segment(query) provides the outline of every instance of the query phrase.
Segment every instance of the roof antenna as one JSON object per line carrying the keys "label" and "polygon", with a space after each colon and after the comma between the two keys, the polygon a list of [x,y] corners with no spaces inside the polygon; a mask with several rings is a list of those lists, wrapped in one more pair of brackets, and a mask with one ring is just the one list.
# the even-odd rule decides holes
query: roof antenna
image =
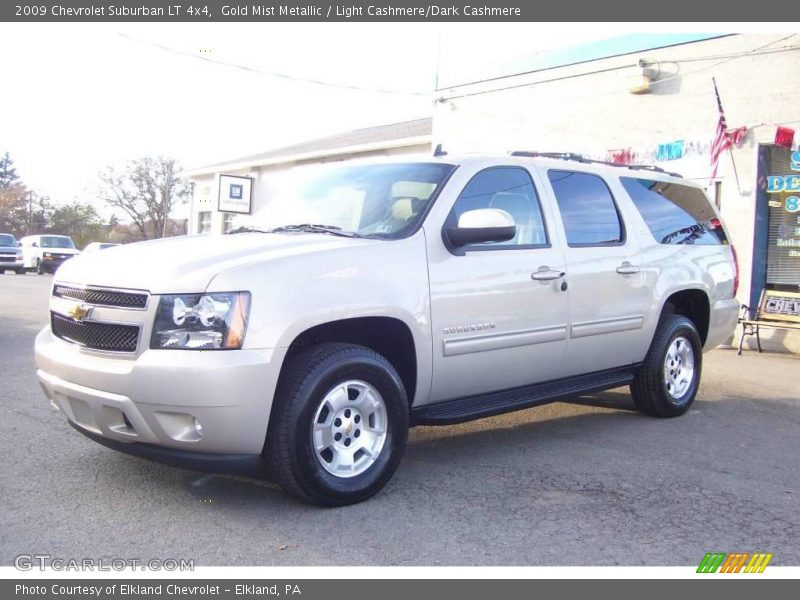
{"label": "roof antenna", "polygon": [[445,156],[447,155],[447,152],[443,150],[442,145],[440,142],[435,148],[433,154],[434,157]]}

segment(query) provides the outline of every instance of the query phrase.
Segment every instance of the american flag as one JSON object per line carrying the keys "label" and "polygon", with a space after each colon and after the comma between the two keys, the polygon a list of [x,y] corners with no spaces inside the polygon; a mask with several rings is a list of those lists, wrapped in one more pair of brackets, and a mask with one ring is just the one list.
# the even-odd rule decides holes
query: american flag
{"label": "american flag", "polygon": [[722,106],[715,79],[712,79],[719,112],[719,118],[714,139],[711,146],[711,166],[712,164],[711,179],[715,178],[717,174],[719,159],[723,152],[732,146],[731,145],[740,143],[747,131],[747,127],[741,127],[733,131],[728,131],[726,119]]}

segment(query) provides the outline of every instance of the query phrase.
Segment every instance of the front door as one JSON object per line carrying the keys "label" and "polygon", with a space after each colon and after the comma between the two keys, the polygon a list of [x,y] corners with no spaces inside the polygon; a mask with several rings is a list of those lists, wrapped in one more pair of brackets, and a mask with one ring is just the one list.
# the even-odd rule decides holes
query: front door
{"label": "front door", "polygon": [[563,253],[548,232],[548,221],[552,218],[551,207],[543,210],[529,171],[519,166],[489,167],[474,175],[465,186],[452,207],[446,225],[455,224],[464,212],[481,208],[494,208],[506,211],[512,216],[517,227],[516,237],[508,242],[492,243],[447,249],[440,231],[427,231],[433,339],[433,378],[430,402],[439,401],[521,386],[561,377],[568,322],[567,292],[562,291],[562,273],[566,270]]}

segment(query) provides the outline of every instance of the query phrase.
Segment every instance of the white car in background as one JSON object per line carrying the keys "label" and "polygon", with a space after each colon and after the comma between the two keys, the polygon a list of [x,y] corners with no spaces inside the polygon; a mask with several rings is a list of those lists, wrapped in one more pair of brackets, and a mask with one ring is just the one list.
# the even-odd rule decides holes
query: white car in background
{"label": "white car in background", "polygon": [[70,237],[61,235],[42,234],[23,237],[20,241],[23,252],[23,267],[28,270],[35,270],[38,274],[53,273],[65,261],[80,253]]}

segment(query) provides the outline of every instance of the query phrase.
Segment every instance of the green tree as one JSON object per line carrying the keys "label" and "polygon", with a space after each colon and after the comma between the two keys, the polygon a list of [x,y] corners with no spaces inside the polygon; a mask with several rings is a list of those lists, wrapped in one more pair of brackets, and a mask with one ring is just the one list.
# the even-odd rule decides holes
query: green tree
{"label": "green tree", "polygon": [[8,188],[20,185],[19,178],[9,153],[7,151],[0,159],[0,190],[8,189]]}
{"label": "green tree", "polygon": [[49,229],[54,233],[70,236],[78,247],[82,248],[92,241],[98,241],[103,237],[102,220],[92,204],[76,200],[69,204],[53,209],[50,218]]}
{"label": "green tree", "polygon": [[0,232],[12,233],[19,237],[28,233],[29,223],[29,199],[28,192],[19,177],[9,153],[5,152],[0,159]]}
{"label": "green tree", "polygon": [[189,187],[185,179],[180,176],[181,168],[174,158],[159,156],[129,161],[124,171],[120,172],[109,166],[99,174],[101,185],[100,197],[111,206],[122,210],[130,219],[142,239],[165,237],[170,233],[169,215],[175,205],[189,194]]}
{"label": "green tree", "polygon": [[28,231],[28,220],[29,222],[28,202],[29,198],[24,186],[19,185],[5,188],[0,188],[0,232],[13,234],[18,238],[24,236]]}

